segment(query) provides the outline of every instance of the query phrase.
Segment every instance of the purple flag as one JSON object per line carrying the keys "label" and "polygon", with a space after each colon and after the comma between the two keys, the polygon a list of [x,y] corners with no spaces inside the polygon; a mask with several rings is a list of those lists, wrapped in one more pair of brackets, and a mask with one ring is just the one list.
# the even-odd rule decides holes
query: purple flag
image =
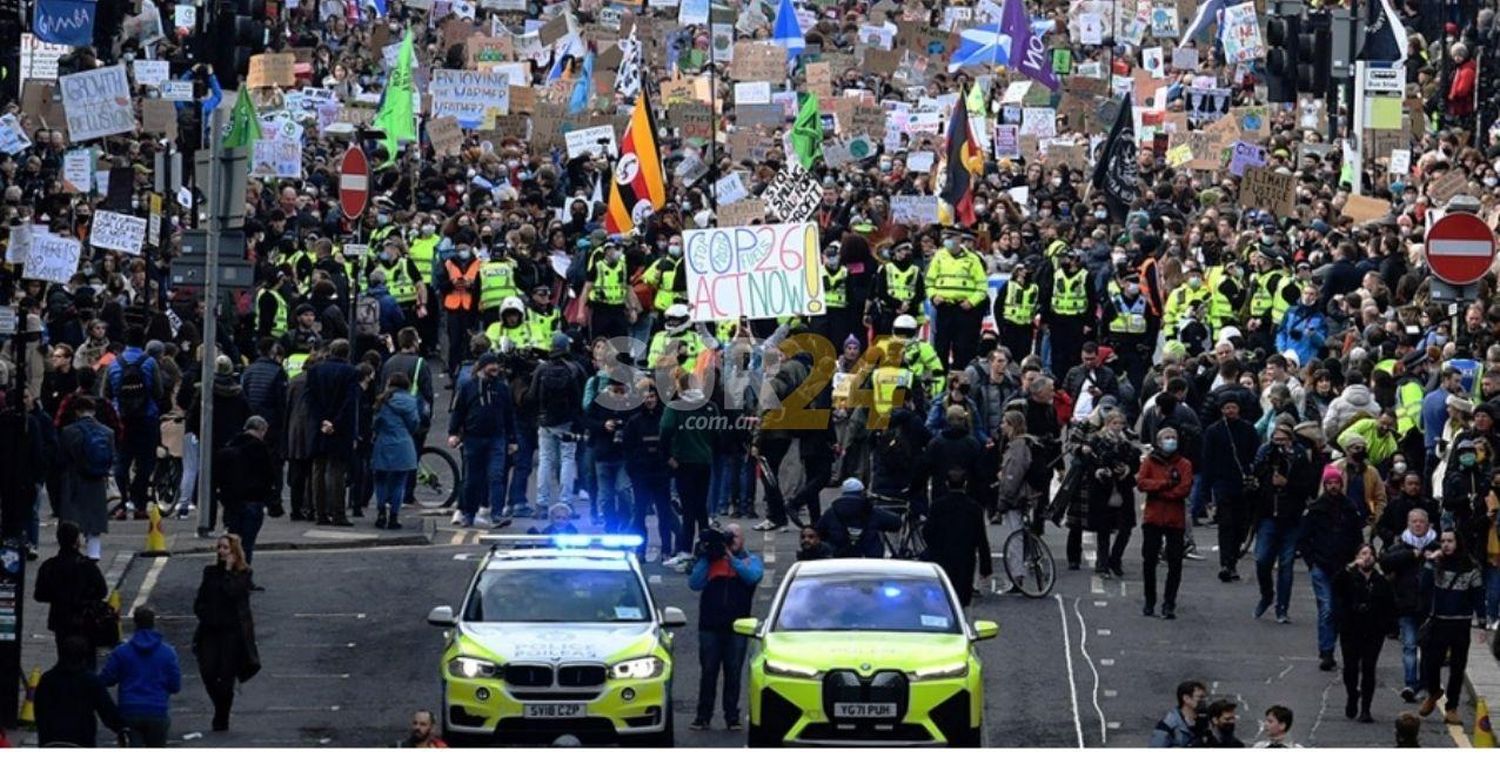
{"label": "purple flag", "polygon": [[1009,65],[1055,92],[1061,87],[1051,68],[1051,57],[1041,38],[1032,33],[1024,6],[1024,0],[1005,0],[1000,32],[1011,37]]}

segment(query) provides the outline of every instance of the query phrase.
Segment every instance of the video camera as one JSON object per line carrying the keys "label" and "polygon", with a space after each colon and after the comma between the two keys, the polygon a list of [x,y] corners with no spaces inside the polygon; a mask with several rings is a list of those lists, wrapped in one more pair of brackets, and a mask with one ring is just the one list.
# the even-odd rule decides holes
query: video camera
{"label": "video camera", "polygon": [[700,531],[699,537],[694,552],[695,556],[713,561],[723,558],[728,552],[728,547],[732,541],[732,537],[727,533],[715,527],[706,527]]}

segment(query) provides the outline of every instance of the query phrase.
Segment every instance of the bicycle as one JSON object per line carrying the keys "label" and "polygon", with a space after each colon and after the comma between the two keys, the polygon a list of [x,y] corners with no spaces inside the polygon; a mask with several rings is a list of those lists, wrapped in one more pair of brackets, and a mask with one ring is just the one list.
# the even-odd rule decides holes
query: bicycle
{"label": "bicycle", "polygon": [[870,492],[869,497],[875,510],[889,512],[901,518],[900,526],[895,530],[881,532],[881,537],[889,557],[894,559],[913,560],[922,559],[927,548],[923,531],[924,522],[920,514],[912,510],[909,498],[883,495]]}
{"label": "bicycle", "polygon": [[1033,506],[1031,522],[1022,521],[1020,526],[1007,535],[1001,546],[1001,560],[1007,578],[1015,591],[1028,598],[1039,599],[1047,596],[1055,584],[1056,571],[1054,558],[1049,546],[1033,529],[1041,526],[1040,507]]}
{"label": "bicycle", "polygon": [[439,509],[451,507],[456,501],[461,489],[461,473],[457,460],[445,449],[434,446],[424,446],[419,453],[419,462],[416,473],[413,495],[418,505],[427,509]]}

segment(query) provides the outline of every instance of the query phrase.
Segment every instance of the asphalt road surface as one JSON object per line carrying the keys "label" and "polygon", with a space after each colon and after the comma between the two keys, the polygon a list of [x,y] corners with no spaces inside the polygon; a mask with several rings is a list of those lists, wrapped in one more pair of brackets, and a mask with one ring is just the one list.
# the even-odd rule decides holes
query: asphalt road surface
{"label": "asphalt road surface", "polygon": [[[1292,739],[1311,746],[1389,746],[1395,714],[1413,708],[1400,701],[1400,644],[1388,641],[1381,657],[1373,725],[1344,719],[1341,673],[1319,671],[1315,641],[1315,608],[1305,571],[1299,571],[1289,625],[1250,615],[1257,598],[1251,565],[1243,582],[1220,584],[1213,562],[1187,562],[1175,622],[1141,615],[1139,533],[1127,553],[1125,579],[1107,581],[1063,567],[1063,531],[1049,526],[1046,538],[1059,562],[1059,580],[1051,596],[1038,600],[988,592],[971,607],[970,617],[996,620],[1001,628],[999,638],[979,644],[985,669],[987,746],[1143,747],[1157,721],[1173,702],[1173,689],[1180,680],[1196,677],[1211,686],[1211,696],[1240,699],[1240,737],[1253,742],[1264,708],[1276,703],[1291,707],[1296,715]],[[431,545],[360,549],[265,551],[256,554],[256,579],[267,588],[253,600],[263,671],[241,689],[228,733],[209,732],[211,709],[189,649],[194,622],[191,604],[207,554],[136,561],[121,587],[126,606],[148,602],[160,613],[160,627],[182,657],[185,687],[173,703],[173,746],[383,746],[402,738],[412,710],[440,706],[438,672],[443,638],[424,618],[434,604],[456,604],[484,548],[475,531],[461,531],[434,515],[438,530]],[[744,735],[723,730],[720,712],[711,731],[689,732],[699,679],[696,639],[697,596],[687,588],[687,577],[652,562],[647,571],[658,603],[682,607],[690,622],[675,644],[677,744],[689,746],[740,746]],[[747,533],[749,547],[766,561],[766,577],[756,596],[756,615],[764,615],[775,587],[795,558],[796,533]],[[1435,714],[1423,723],[1423,747],[1453,746],[1456,740]],[[435,444],[446,431],[441,412],[430,437]],[[782,476],[787,487],[795,483],[795,465]],[[1472,723],[1472,709],[1464,708],[1466,727]],[[992,545],[998,549],[998,529],[992,528]]]}

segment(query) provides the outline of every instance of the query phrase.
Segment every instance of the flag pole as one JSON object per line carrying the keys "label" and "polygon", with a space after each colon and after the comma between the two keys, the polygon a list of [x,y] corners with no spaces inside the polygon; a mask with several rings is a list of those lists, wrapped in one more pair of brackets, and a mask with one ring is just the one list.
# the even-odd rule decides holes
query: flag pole
{"label": "flag pole", "polygon": [[708,197],[712,207],[716,214],[718,203],[716,189],[717,173],[718,173],[716,148],[718,128],[718,120],[716,104],[717,94],[716,58],[712,22],[712,7],[710,8],[709,41],[709,61],[708,65],[710,82],[710,135],[708,140],[709,172],[706,176],[706,180],[710,183]]}

